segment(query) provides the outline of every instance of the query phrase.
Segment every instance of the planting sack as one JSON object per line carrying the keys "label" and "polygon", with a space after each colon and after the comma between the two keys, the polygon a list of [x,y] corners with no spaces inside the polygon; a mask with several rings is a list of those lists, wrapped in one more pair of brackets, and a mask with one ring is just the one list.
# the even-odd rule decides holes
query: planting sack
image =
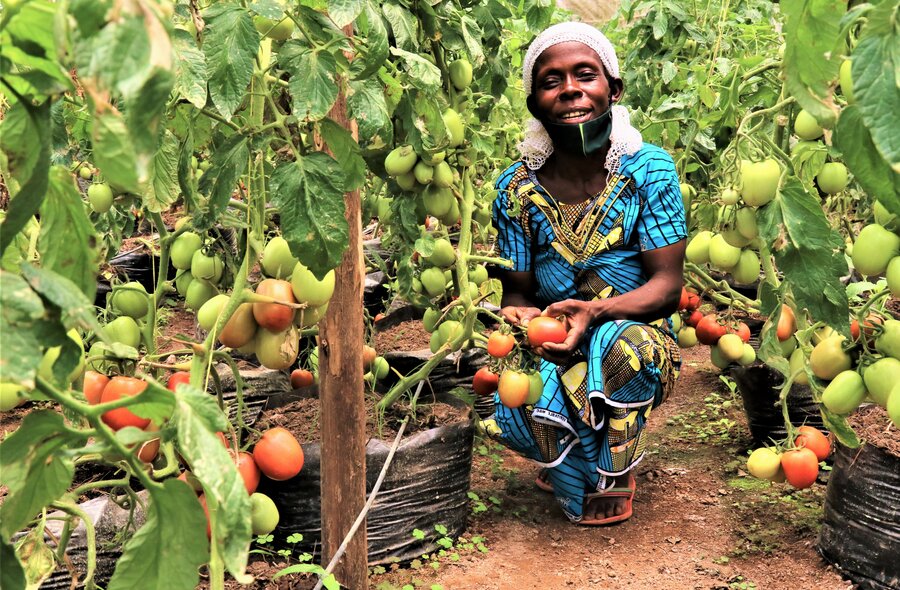
{"label": "planting sack", "polygon": [[[447,536],[455,539],[464,532],[468,511],[468,497],[474,430],[473,421],[469,418],[464,422],[437,427],[405,437],[395,454],[374,504],[367,516],[368,562],[370,566],[414,559],[437,548],[435,524],[447,527]],[[289,480],[278,482],[263,478],[258,491],[270,496],[278,507],[281,518],[274,535],[276,544],[284,544],[287,537],[293,533],[302,533],[304,538],[299,548],[313,553],[321,548],[320,447],[318,443],[302,444],[305,458],[303,470],[299,475]],[[366,490],[370,493],[387,457],[392,441],[370,439],[366,451]],[[412,536],[414,528],[425,531],[425,538],[420,540]]]}
{"label": "planting sack", "polygon": [[833,469],[827,488],[824,510],[824,520],[818,539],[818,550],[826,560],[833,564],[862,589],[900,589],[900,458],[872,444],[865,444],[856,450],[837,444]]}
{"label": "planting sack", "polygon": [[[245,424],[251,426],[255,423],[270,397],[281,395],[291,390],[289,375],[282,371],[273,370],[262,367],[257,368],[240,370],[240,374],[244,383],[243,394],[244,399],[243,418]],[[236,397],[236,386],[233,372],[227,364],[221,363],[215,367],[218,376],[229,421],[236,425],[239,406]],[[211,383],[209,390],[214,391]]]}
{"label": "planting sack", "polygon": [[[736,383],[742,399],[751,434],[757,446],[769,444],[771,438],[778,440],[784,438],[786,434],[781,407],[778,403],[779,388],[784,382],[783,375],[766,365],[758,364],[745,367],[735,366],[729,367],[729,373]],[[788,396],[788,411],[791,423],[798,426],[804,424],[824,429],[819,407],[813,400],[809,386],[794,384]]]}

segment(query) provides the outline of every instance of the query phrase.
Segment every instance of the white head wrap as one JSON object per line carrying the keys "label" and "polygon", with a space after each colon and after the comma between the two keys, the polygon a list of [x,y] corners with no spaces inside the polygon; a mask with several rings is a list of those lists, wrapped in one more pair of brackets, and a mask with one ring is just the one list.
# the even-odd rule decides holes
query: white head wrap
{"label": "white head wrap", "polygon": [[[532,42],[525,56],[523,67],[523,87],[528,97],[532,94],[532,78],[534,66],[538,58],[547,48],[560,43],[575,41],[588,46],[597,53],[607,72],[612,78],[620,79],[617,57],[611,43],[601,32],[594,27],[585,23],[567,22],[551,26],[545,30]],[[631,126],[629,113],[624,106],[616,105],[611,107],[612,122],[611,147],[606,159],[606,167],[610,175],[618,171],[621,157],[626,154],[632,154],[641,148],[642,138],[639,131]],[[517,146],[527,167],[533,170],[539,169],[553,152],[553,143],[543,125],[536,118],[530,118],[526,123],[525,138]]]}

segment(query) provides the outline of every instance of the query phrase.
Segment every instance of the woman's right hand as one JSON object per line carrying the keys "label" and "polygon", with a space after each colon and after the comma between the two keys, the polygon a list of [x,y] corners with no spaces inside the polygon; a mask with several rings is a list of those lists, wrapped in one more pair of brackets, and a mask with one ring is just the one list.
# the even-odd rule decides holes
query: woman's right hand
{"label": "woman's right hand", "polygon": [[501,316],[507,321],[515,325],[527,326],[529,320],[541,315],[541,311],[538,307],[522,306],[506,306],[501,309]]}

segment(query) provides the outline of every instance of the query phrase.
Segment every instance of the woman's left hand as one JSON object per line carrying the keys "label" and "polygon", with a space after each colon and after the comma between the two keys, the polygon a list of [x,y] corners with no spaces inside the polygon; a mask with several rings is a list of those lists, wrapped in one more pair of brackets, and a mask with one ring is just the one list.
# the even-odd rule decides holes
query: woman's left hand
{"label": "woman's left hand", "polygon": [[557,317],[562,316],[568,332],[566,340],[560,344],[547,342],[535,351],[544,358],[556,364],[562,364],[572,356],[578,349],[585,334],[597,317],[595,306],[596,302],[590,302],[572,299],[551,304],[542,312],[542,316]]}

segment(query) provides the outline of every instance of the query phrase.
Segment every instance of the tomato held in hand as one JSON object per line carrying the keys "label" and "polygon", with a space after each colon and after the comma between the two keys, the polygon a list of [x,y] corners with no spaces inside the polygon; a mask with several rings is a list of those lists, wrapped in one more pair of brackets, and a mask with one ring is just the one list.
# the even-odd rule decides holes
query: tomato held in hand
{"label": "tomato held in hand", "polygon": [[304,457],[302,447],[293,434],[281,427],[275,427],[266,431],[253,448],[253,457],[261,472],[271,479],[278,481],[284,481],[297,475],[303,467]]}
{"label": "tomato held in hand", "polygon": [[472,387],[474,394],[482,396],[489,395],[498,390],[499,376],[487,367],[482,367],[474,374]]}
{"label": "tomato held in hand", "polygon": [[807,448],[800,448],[787,451],[782,456],[781,464],[787,481],[794,487],[798,489],[803,489],[811,486],[816,480],[819,470],[818,463],[818,459],[813,451]]}
{"label": "tomato held in hand", "polygon": [[487,351],[489,355],[495,358],[504,358],[511,352],[515,344],[515,339],[511,334],[495,331],[490,334],[487,343]]}
{"label": "tomato held in hand", "polygon": [[795,441],[796,446],[809,449],[815,453],[818,461],[822,461],[828,458],[831,452],[831,444],[827,436],[813,426],[800,426],[799,433]]}
{"label": "tomato held in hand", "polygon": [[527,336],[529,344],[533,347],[539,347],[548,342],[557,343],[561,343],[565,341],[568,334],[564,324],[555,318],[544,316],[538,316],[529,321],[527,327]]}
{"label": "tomato held in hand", "polygon": [[[147,382],[136,378],[121,376],[114,376],[104,388],[101,398],[101,403],[113,402],[124,396],[130,397],[140,394],[147,386]],[[107,411],[101,417],[103,421],[114,430],[118,430],[127,426],[132,426],[143,430],[150,423],[150,419],[141,418],[128,409],[124,407]]]}

